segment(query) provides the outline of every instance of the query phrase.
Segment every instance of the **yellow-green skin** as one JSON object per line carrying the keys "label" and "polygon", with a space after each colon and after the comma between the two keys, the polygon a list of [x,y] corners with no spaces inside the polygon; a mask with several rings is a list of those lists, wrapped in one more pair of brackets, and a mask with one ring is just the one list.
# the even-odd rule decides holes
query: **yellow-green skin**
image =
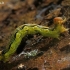
{"label": "yellow-green skin", "polygon": [[26,37],[25,36],[30,34],[33,35],[38,33],[45,37],[59,38],[60,33],[64,32],[66,28],[61,24],[55,24],[54,29],[48,27],[35,24],[25,24],[23,25],[22,25],[15,30],[13,34],[10,42],[8,46],[7,47],[7,48],[4,52],[4,53],[0,55],[0,60],[2,60],[4,62],[8,61],[10,57],[11,56],[15,53],[22,40],[22,38]]}

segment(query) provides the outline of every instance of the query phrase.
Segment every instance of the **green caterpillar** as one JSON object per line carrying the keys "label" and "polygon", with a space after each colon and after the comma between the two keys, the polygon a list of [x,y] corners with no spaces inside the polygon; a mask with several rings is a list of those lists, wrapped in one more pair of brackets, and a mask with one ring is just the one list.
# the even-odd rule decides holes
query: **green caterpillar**
{"label": "green caterpillar", "polygon": [[67,30],[63,25],[62,23],[66,21],[66,19],[63,20],[62,18],[58,17],[54,19],[54,24],[55,24],[53,28],[50,28],[48,27],[35,24],[26,24],[22,25],[17,28],[16,29],[13,34],[10,42],[8,46],[7,45],[8,48],[4,51],[5,52],[0,55],[0,60],[2,60],[4,62],[8,61],[11,56],[15,53],[22,40],[22,38],[26,37],[25,36],[30,34],[33,35],[38,33],[45,37],[59,38],[60,33],[61,33]]}

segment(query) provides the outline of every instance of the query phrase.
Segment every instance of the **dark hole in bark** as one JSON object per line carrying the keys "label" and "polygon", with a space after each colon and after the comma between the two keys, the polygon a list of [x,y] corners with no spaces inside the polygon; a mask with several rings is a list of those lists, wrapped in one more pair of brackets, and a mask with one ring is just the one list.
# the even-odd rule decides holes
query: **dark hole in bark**
{"label": "dark hole in bark", "polygon": [[16,53],[18,54],[22,52],[24,49],[26,44],[26,40],[30,39],[34,36],[31,35],[29,35],[24,38],[22,40],[18,48],[17,49]]}
{"label": "dark hole in bark", "polygon": [[63,52],[64,50],[67,54],[68,53],[70,52],[70,45],[67,45],[59,50],[61,51]]}
{"label": "dark hole in bark", "polygon": [[70,70],[70,67],[66,67],[68,68],[60,69],[63,70]]}
{"label": "dark hole in bark", "polygon": [[27,70],[40,70],[37,68],[30,68]]}

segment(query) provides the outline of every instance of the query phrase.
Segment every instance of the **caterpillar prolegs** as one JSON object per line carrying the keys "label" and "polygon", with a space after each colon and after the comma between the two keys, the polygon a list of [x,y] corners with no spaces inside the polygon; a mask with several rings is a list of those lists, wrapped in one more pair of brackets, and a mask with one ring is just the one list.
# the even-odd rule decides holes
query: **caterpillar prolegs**
{"label": "caterpillar prolegs", "polygon": [[26,35],[32,34],[30,35],[38,34],[38,33],[45,37],[59,38],[60,33],[65,32],[63,31],[67,31],[67,30],[63,25],[63,23],[67,20],[65,19],[60,18],[62,17],[57,17],[55,18],[54,19],[54,26],[55,27],[51,28],[45,26],[34,24],[26,24],[22,25],[17,28],[16,29],[13,34],[10,42],[8,46],[6,47],[8,47],[5,51],[5,52],[0,55],[0,60],[4,61],[5,62],[9,60],[10,56],[12,56],[16,51],[22,40],[22,38],[26,37]]}

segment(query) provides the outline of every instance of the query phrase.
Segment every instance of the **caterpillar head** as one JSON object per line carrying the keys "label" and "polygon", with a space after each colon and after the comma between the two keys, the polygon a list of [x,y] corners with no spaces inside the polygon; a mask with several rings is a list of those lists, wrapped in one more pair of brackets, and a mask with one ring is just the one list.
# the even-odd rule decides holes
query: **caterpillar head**
{"label": "caterpillar head", "polygon": [[62,23],[66,22],[66,18],[63,19],[62,17],[55,17],[53,20],[54,23],[57,24],[64,24]]}
{"label": "caterpillar head", "polygon": [[63,23],[66,22],[66,18],[63,19],[62,17],[55,17],[53,20],[54,24],[58,26],[58,30],[59,28],[61,33],[69,30],[63,26]]}

